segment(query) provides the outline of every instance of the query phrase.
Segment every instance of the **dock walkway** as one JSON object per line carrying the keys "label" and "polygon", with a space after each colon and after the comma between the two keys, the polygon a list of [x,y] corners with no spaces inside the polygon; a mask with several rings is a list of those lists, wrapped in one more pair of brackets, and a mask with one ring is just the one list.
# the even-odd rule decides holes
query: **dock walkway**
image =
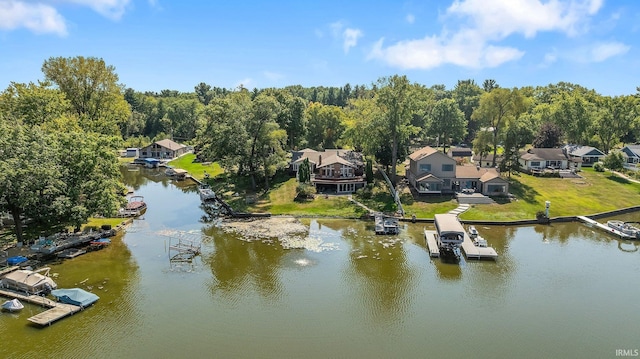
{"label": "dock walkway", "polygon": [[439,257],[440,255],[439,249],[436,240],[437,232],[433,230],[428,230],[424,229],[424,234],[427,245],[430,255],[430,257]]}
{"label": "dock walkway", "polygon": [[36,295],[24,295],[16,292],[4,290],[0,290],[0,295],[5,297],[12,298],[49,308],[49,309],[26,319],[31,322],[43,326],[49,325],[56,321],[65,317],[76,313],[82,309],[82,307],[63,303],[60,303],[44,297]]}
{"label": "dock walkway", "polygon": [[475,246],[469,235],[465,232],[463,242],[461,246],[467,258],[481,259],[486,258],[494,259],[498,257],[498,255],[494,248],[490,247],[479,247]]}
{"label": "dock walkway", "polygon": [[594,226],[606,232],[616,235],[621,238],[624,239],[635,239],[635,237],[622,232],[618,230],[596,221],[588,217],[584,216],[577,216],[578,219],[588,225]]}

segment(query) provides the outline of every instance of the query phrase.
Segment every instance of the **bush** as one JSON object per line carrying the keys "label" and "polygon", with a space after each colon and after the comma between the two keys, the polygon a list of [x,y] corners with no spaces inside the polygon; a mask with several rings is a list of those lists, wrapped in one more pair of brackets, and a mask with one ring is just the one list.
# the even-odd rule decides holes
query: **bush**
{"label": "bush", "polygon": [[356,191],[356,195],[364,199],[371,199],[373,195],[373,186],[372,184],[368,184],[367,186],[361,188]]}
{"label": "bush", "polygon": [[316,190],[315,187],[309,184],[304,183],[300,183],[296,188],[296,196],[295,200],[300,200],[313,199],[315,194],[316,194]]}
{"label": "bush", "polygon": [[598,172],[604,172],[605,170],[605,168],[603,162],[597,162],[593,164],[593,169]]}

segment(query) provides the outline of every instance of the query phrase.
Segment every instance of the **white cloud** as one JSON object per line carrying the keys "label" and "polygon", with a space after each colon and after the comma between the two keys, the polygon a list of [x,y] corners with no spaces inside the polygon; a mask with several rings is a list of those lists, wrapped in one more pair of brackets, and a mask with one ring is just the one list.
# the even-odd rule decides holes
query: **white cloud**
{"label": "white cloud", "polygon": [[251,89],[256,86],[254,86],[254,82],[252,78],[245,78],[241,80],[236,82],[234,86],[234,88],[238,88],[242,87],[246,89]]}
{"label": "white cloud", "polygon": [[88,7],[102,15],[113,20],[117,20],[121,18],[131,0],[67,0],[49,1],[43,0],[39,1],[17,0],[0,0],[0,29],[13,30],[20,28],[25,28],[39,34],[46,33],[53,33],[63,36],[67,34],[67,29],[65,20],[57,8],[64,4],[73,4]]}
{"label": "white cloud", "polygon": [[369,59],[378,59],[390,65],[406,69],[427,69],[449,64],[472,68],[495,67],[507,62],[519,59],[525,54],[522,50],[512,47],[499,45],[500,41],[515,34],[520,34],[526,38],[534,38],[538,32],[553,31],[562,32],[571,37],[585,31],[590,16],[601,10],[603,0],[552,0],[548,1],[536,0],[454,0],[442,19],[446,23],[440,35],[428,35],[421,39],[402,40],[384,48],[382,39],[375,43],[369,55]]}
{"label": "white cloud", "polygon": [[357,29],[348,28],[346,29],[345,29],[342,35],[343,37],[343,49],[346,54],[352,46],[353,47],[356,46],[359,38],[363,36],[363,34],[361,30]]}
{"label": "white cloud", "polygon": [[337,21],[329,25],[333,38],[341,40],[344,52],[347,53],[351,47],[355,47],[357,45],[359,38],[363,37],[363,33],[360,29],[350,28],[345,28],[345,24],[341,21]]}
{"label": "white cloud", "polygon": [[406,20],[409,24],[413,24],[415,21],[415,16],[412,14],[407,14],[405,20],[406,18]]}
{"label": "white cloud", "polygon": [[628,52],[630,48],[630,46],[617,42],[610,42],[608,43],[599,43],[595,45],[589,50],[590,57],[591,62],[601,62],[611,57],[622,55]]}
{"label": "white cloud", "polygon": [[63,36],[67,34],[66,24],[64,18],[52,6],[41,4],[28,3],[20,1],[4,0],[0,0],[0,29],[11,30],[19,28],[25,28],[37,33],[54,33]]}

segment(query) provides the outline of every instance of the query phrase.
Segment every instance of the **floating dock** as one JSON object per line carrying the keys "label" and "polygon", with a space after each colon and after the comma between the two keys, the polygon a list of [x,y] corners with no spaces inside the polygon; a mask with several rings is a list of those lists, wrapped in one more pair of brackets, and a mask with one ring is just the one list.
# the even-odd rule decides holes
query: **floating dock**
{"label": "floating dock", "polygon": [[479,247],[474,244],[470,237],[468,233],[465,232],[463,242],[461,246],[467,258],[480,259],[497,259],[498,255],[494,248],[490,247]]}
{"label": "floating dock", "polygon": [[588,217],[584,216],[576,216],[579,220],[588,225],[593,226],[602,230],[606,232],[617,236],[623,239],[636,239],[636,237],[629,235],[618,230],[596,221]]}
{"label": "floating dock", "polygon": [[424,234],[427,245],[429,251],[430,257],[438,257],[440,256],[440,252],[436,241],[437,231],[432,230],[428,230],[424,229]]}
{"label": "floating dock", "polygon": [[5,297],[12,298],[49,308],[49,309],[26,319],[31,322],[43,326],[50,325],[54,322],[67,316],[72,315],[82,310],[82,307],[63,303],[60,303],[44,297],[36,295],[24,295],[12,291],[0,290],[0,295]]}

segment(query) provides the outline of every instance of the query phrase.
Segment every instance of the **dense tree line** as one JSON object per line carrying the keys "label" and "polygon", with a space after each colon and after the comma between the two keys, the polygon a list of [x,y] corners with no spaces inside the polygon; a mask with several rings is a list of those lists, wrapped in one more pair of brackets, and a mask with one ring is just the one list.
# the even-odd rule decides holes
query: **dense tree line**
{"label": "dense tree line", "polygon": [[639,94],[609,97],[578,85],[564,82],[538,87],[502,88],[494,79],[486,79],[480,87],[474,80],[460,80],[451,90],[439,84],[428,87],[398,75],[381,78],[369,85],[345,85],[341,87],[303,87],[299,85],[251,90],[244,88],[226,89],[203,83],[196,84],[192,93],[166,89],[159,92],[139,92],[119,84],[115,69],[99,58],[50,58],[43,65],[44,80],[35,84],[12,84],[0,94],[0,210],[44,223],[60,221],[77,225],[89,215],[111,213],[118,206],[115,149],[122,146],[141,147],[159,139],[168,138],[194,145],[200,159],[218,162],[229,172],[249,178],[255,189],[262,184],[268,189],[270,177],[287,165],[289,151],[303,149],[352,148],[388,167],[393,177],[397,164],[402,163],[413,147],[427,145],[447,147],[463,142],[473,146],[476,153],[496,155],[500,145],[504,150],[503,163],[493,163],[507,170],[517,169],[518,152],[528,144],[551,147],[566,143],[596,146],[606,152],[620,145],[640,141]]}

